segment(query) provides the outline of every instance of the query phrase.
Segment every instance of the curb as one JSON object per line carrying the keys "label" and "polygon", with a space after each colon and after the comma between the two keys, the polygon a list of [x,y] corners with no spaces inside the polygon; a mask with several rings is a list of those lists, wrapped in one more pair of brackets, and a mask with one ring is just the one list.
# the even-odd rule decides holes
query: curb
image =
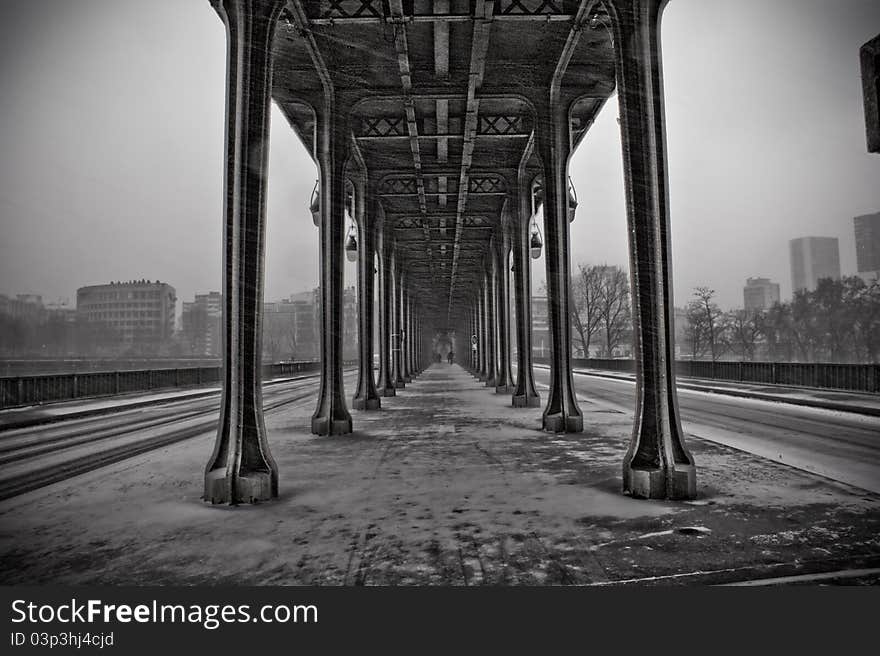
{"label": "curb", "polygon": [[[750,392],[678,382],[677,387],[690,390],[742,398],[746,398],[835,411],[845,412],[869,416],[880,417],[880,407],[859,406],[823,400],[800,398],[785,398],[770,394],[763,394],[759,392]],[[592,370],[574,369],[573,373],[596,377],[635,382],[633,377],[615,375],[606,373],[598,373]],[[541,364],[534,366],[544,368]]]}
{"label": "curb", "polygon": [[[6,423],[0,422],[0,433],[18,429],[101,415],[158,405],[198,399],[220,394],[221,390],[215,389],[187,394],[144,401],[137,401],[87,410],[75,411],[69,413],[23,419]],[[309,375],[292,378],[275,379],[264,382],[264,387],[294,380],[301,380],[317,376],[318,374]],[[50,407],[51,404],[42,404]],[[42,407],[39,405],[30,407]]]}

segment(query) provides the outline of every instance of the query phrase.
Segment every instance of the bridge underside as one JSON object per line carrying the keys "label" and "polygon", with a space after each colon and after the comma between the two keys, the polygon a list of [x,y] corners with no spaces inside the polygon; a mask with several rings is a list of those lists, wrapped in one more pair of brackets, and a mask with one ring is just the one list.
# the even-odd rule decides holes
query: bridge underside
{"label": "bridge underside", "polygon": [[[548,432],[579,432],[584,427],[571,376],[569,310],[569,226],[576,204],[568,179],[568,159],[615,88],[619,97],[627,197],[639,385],[633,440],[623,464],[623,490],[638,497],[692,498],[696,490],[694,462],[683,444],[675,394],[665,137],[659,31],[663,0],[224,0],[213,3],[228,29],[224,317],[224,396],[217,442],[206,470],[205,497],[213,502],[239,503],[276,497],[279,476],[265,439],[259,376],[265,230],[266,161],[270,99],[275,101],[316,162],[320,176],[311,210],[320,233],[323,376],[311,432],[321,435],[349,433],[353,427],[342,385],[342,298],[344,250],[358,255],[360,366],[354,408],[375,411],[431,361],[437,334],[451,336],[458,360],[496,393],[510,394],[513,407],[539,407],[531,365],[530,253],[545,248],[552,374],[541,421]],[[374,377],[373,297],[378,286],[378,380]],[[514,299],[517,362],[512,363],[510,298]],[[543,244],[534,217],[543,206]],[[356,224],[356,234],[346,240],[347,216]]]}

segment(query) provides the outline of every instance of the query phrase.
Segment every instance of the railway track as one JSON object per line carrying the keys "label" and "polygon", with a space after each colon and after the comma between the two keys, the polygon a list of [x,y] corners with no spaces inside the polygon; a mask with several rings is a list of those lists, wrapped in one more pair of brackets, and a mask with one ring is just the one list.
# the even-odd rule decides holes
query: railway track
{"label": "railway track", "polygon": [[[119,413],[72,420],[29,429],[17,429],[0,433],[0,501],[157,449],[201,435],[216,429],[220,403],[219,391],[216,395],[131,410],[124,410]],[[315,395],[317,375],[313,375],[264,386],[264,412],[268,413]]]}

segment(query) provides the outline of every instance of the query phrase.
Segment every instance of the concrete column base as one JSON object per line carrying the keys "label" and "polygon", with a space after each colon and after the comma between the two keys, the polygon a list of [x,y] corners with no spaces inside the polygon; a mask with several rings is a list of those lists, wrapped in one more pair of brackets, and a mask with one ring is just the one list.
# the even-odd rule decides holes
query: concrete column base
{"label": "concrete column base", "polygon": [[512,395],[512,407],[522,408],[533,407],[540,407],[541,403],[541,398],[537,395],[527,395]]}
{"label": "concrete column base", "polygon": [[230,490],[229,482],[227,478],[225,469],[218,469],[205,474],[205,484],[204,499],[214,504],[224,503],[231,505],[239,503],[252,503],[269,500],[277,496],[278,481],[276,472],[251,472],[235,477],[234,490]]}
{"label": "concrete column base", "polygon": [[696,468],[692,465],[686,465],[676,464],[672,471],[663,468],[649,469],[636,469],[625,467],[623,475],[623,487],[625,492],[636,498],[651,499],[687,500],[696,498]]}
{"label": "concrete column base", "polygon": [[567,416],[560,414],[544,415],[542,421],[542,429],[547,432],[556,433],[574,433],[583,431],[583,420],[582,416]]}
{"label": "concrete column base", "polygon": [[410,376],[405,376],[403,379],[404,383],[411,383],[412,381],[412,377]]}
{"label": "concrete column base", "polygon": [[311,433],[318,435],[338,435],[347,434],[352,432],[352,421],[350,417],[346,419],[332,419],[325,417],[313,417],[311,421]]}
{"label": "concrete column base", "polygon": [[396,396],[396,387],[386,387],[384,388],[380,388],[377,390],[379,397],[392,397]]}
{"label": "concrete column base", "polygon": [[510,385],[496,385],[495,390],[496,394],[507,394],[511,393],[515,391],[515,387]]}
{"label": "concrete column base", "polygon": [[495,387],[495,380],[494,375],[493,377],[485,379],[484,383],[486,387]]}
{"label": "concrete column base", "polygon": [[359,410],[376,410],[381,408],[381,400],[378,398],[361,398],[355,397],[352,402],[352,408]]}

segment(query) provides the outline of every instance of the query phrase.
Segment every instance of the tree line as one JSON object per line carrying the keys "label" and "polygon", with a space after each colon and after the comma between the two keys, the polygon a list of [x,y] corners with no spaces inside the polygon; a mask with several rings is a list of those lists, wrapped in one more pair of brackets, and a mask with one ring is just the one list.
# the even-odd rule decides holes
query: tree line
{"label": "tree line", "polygon": [[[724,312],[716,303],[714,290],[705,286],[696,287],[691,298],[683,310],[676,310],[676,338],[680,357],[702,360],[868,363],[880,363],[880,283],[874,281],[868,284],[858,276],[839,279],[821,279],[814,290],[798,290],[790,302],[778,303],[764,310],[735,309]],[[571,280],[571,322],[575,355],[579,357],[631,357],[632,333],[632,316],[629,274],[618,266],[579,264]]]}
{"label": "tree line", "polygon": [[760,360],[798,362],[880,363],[880,285],[877,281],[867,284],[860,277],[851,276],[836,280],[828,278],[819,280],[815,290],[798,290],[789,302],[777,303],[765,310],[738,310],[722,311],[714,301],[715,291],[707,287],[695,287],[693,298],[686,307],[682,351],[694,359]]}

